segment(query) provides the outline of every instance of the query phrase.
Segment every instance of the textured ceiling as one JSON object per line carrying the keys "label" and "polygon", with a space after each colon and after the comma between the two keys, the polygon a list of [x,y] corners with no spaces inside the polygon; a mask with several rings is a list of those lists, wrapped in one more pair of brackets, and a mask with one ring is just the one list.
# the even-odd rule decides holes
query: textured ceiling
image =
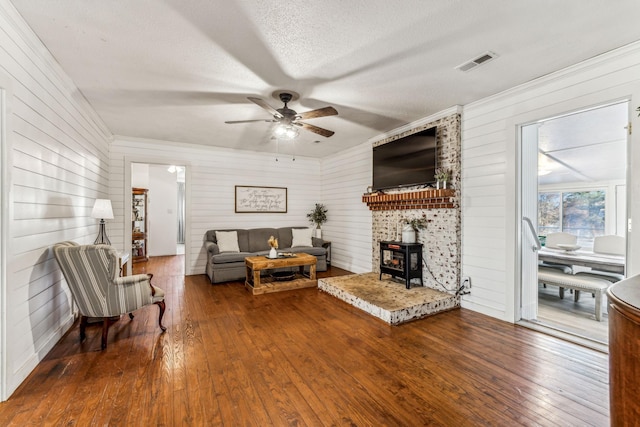
{"label": "textured ceiling", "polygon": [[[271,119],[269,113],[247,99],[247,95],[261,98],[277,109],[282,104],[270,96],[275,90],[290,89],[300,93],[300,99],[288,106],[302,112],[330,105],[338,109],[338,116],[309,119],[308,123],[335,131],[329,139],[301,129],[296,154],[321,157],[364,142],[370,138],[455,105],[463,105],[640,39],[640,2],[633,0],[446,1],[438,0],[326,0],[315,2],[285,2],[281,0],[224,1],[202,0],[15,0],[11,1],[115,135],[175,141],[261,151],[276,151],[276,142],[270,138],[270,123],[224,124],[226,120]],[[466,73],[454,68],[489,50],[499,57]],[[280,144],[280,151],[288,150],[287,144]]]}

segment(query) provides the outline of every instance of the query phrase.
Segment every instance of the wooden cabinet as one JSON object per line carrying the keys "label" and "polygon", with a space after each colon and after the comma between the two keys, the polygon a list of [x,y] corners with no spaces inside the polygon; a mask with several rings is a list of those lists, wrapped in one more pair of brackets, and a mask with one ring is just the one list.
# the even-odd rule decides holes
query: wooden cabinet
{"label": "wooden cabinet", "polygon": [[148,189],[138,188],[132,188],[132,261],[134,263],[148,260],[147,246],[148,230]]}
{"label": "wooden cabinet", "polygon": [[640,402],[638,398],[640,392],[640,274],[614,284],[607,290],[609,305],[608,313],[609,319],[609,364],[610,418],[612,426],[636,426],[640,418]]}

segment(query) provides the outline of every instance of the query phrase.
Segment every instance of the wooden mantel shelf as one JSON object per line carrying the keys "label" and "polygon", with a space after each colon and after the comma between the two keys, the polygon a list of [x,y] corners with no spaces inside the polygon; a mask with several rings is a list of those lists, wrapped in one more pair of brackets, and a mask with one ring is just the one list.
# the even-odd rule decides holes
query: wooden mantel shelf
{"label": "wooden mantel shelf", "polygon": [[428,209],[451,208],[455,207],[452,198],[455,197],[455,190],[451,189],[431,189],[414,192],[387,194],[378,193],[364,194],[361,200],[368,205],[369,209],[373,211],[390,210],[415,209]]}

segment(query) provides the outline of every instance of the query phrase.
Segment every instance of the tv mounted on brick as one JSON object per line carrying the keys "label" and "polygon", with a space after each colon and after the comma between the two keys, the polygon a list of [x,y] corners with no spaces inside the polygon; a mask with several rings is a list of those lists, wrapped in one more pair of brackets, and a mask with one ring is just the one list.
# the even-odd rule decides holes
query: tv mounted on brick
{"label": "tv mounted on brick", "polygon": [[432,127],[373,148],[373,190],[432,184],[436,182],[434,177],[437,166],[437,154],[436,127]]}

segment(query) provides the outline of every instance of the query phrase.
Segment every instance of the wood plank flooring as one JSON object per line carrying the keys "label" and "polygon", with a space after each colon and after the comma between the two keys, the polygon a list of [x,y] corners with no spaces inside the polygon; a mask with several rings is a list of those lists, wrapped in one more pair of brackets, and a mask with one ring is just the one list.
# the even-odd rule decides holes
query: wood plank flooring
{"label": "wood plank flooring", "polygon": [[[212,286],[204,275],[183,277],[182,256],[152,258],[148,263],[134,265],[136,272],[154,272],[153,283],[166,291],[165,334],[157,326],[157,306],[137,310],[134,321],[124,317],[110,329],[108,348],[100,352],[100,327],[88,327],[86,342],[79,343],[77,323],[54,348],[7,402],[0,403],[0,425],[73,425],[314,426],[419,426],[533,425],[552,426],[608,426],[608,356],[531,330],[462,309],[393,327],[315,288],[255,296],[246,291],[241,281]],[[349,273],[334,267],[325,276]]]}
{"label": "wood plank flooring", "polygon": [[560,299],[558,287],[552,286],[545,288],[539,285],[538,302],[538,319],[541,323],[581,337],[587,338],[608,345],[608,320],[606,296],[603,296],[602,321],[595,320],[595,298],[589,293],[582,292],[578,302],[574,302],[574,295],[566,292],[564,299]]}

